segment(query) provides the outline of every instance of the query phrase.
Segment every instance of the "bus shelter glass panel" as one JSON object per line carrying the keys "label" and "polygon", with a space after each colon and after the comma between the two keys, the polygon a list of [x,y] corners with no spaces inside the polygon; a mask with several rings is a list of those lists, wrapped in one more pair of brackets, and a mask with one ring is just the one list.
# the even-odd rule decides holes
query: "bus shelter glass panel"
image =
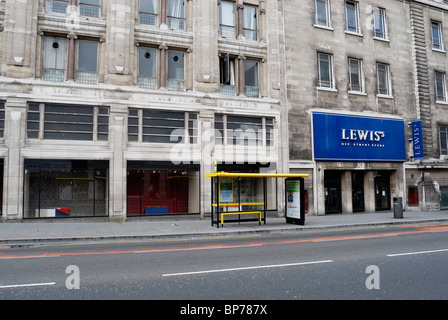
{"label": "bus shelter glass panel", "polygon": [[264,208],[264,202],[265,200],[263,190],[263,179],[243,177],[239,178],[229,178],[220,178],[218,187],[219,189],[219,202],[221,203],[223,211],[245,211],[260,210]]}
{"label": "bus shelter glass panel", "polygon": [[[233,191],[233,202],[237,203],[234,208],[238,209],[238,203],[243,203],[239,210],[258,210],[263,209],[265,199],[266,201],[266,210],[271,211],[277,210],[277,180],[269,178],[265,180],[266,194],[264,198],[263,185],[263,178],[247,177],[222,177],[221,180],[232,179]],[[264,167],[268,167],[268,165],[263,166],[259,164],[244,164],[240,165],[234,164],[220,164],[216,167],[218,172],[241,173],[260,173]],[[257,203],[257,205],[245,205],[248,203]],[[229,205],[224,206],[229,207],[230,211],[233,208]],[[270,173],[276,173],[272,169]],[[227,210],[223,208],[220,210]]]}
{"label": "bus shelter glass panel", "polygon": [[24,189],[24,218],[81,217],[108,216],[108,181],[109,161],[69,160],[25,160]]}

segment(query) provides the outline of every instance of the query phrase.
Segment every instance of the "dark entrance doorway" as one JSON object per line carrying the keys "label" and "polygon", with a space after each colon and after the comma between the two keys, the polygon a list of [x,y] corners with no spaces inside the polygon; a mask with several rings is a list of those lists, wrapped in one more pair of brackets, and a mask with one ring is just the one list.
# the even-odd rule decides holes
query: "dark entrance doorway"
{"label": "dark entrance doorway", "polygon": [[341,188],[341,171],[329,171],[325,171],[324,175],[325,207],[325,214],[338,213],[342,213]]}
{"label": "dark entrance doorway", "polygon": [[391,210],[390,191],[390,173],[386,171],[375,171],[374,175],[375,193],[375,211],[387,210]]}
{"label": "dark entrance doorway", "polygon": [[440,208],[441,210],[445,210],[448,209],[448,186],[440,186]]}
{"label": "dark entrance doorway", "polygon": [[353,212],[361,212],[365,211],[364,194],[364,172],[362,171],[355,171],[357,172],[352,172],[352,202]]}

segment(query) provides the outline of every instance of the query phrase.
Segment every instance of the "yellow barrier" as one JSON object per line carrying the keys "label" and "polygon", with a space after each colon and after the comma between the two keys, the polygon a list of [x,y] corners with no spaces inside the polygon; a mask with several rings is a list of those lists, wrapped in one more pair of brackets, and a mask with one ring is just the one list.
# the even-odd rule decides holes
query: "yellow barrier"
{"label": "yellow barrier", "polygon": [[242,177],[261,178],[265,177],[266,178],[295,177],[307,177],[310,175],[308,174],[287,174],[265,173],[234,173],[220,172],[216,172],[214,173],[210,173],[206,174],[206,177],[236,177],[234,178]]}
{"label": "yellow barrier", "polygon": [[[256,202],[252,203],[226,203],[220,202],[219,204],[220,208],[222,206],[236,206],[241,205],[241,206],[245,205],[243,206],[250,205],[264,205],[264,203],[254,203]],[[215,203],[211,205],[214,207],[217,207],[217,204]]]}
{"label": "yellow barrier", "polygon": [[224,222],[223,217],[225,215],[245,214],[253,214],[258,213],[259,217],[259,224],[261,224],[261,211],[244,211],[240,212],[224,212],[220,213],[221,215],[221,224],[222,226]]}

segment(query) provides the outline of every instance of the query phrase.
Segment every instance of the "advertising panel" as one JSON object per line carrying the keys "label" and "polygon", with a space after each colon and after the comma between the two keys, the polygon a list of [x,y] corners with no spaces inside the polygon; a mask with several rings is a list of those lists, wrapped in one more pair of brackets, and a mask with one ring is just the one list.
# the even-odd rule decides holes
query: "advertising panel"
{"label": "advertising panel", "polygon": [[221,181],[220,179],[219,190],[220,202],[232,202],[233,200],[233,180],[231,179],[222,179]]}
{"label": "advertising panel", "polygon": [[375,117],[342,114],[313,112],[313,129],[314,159],[324,161],[359,161],[406,162],[404,119]]}
{"label": "advertising panel", "polygon": [[303,182],[305,181],[301,178],[286,178],[285,181],[286,203],[286,219],[287,223],[295,223],[299,224],[304,225],[304,187]]}

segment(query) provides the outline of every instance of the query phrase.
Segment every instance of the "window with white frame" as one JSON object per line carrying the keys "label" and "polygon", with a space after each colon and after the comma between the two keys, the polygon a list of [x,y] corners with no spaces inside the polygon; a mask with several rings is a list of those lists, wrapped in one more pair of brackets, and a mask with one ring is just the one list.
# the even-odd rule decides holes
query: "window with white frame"
{"label": "window with white frame", "polygon": [[247,40],[258,40],[258,7],[253,5],[245,4],[237,9],[237,5],[235,1],[230,1],[224,0],[219,2],[219,33],[221,37],[233,39],[242,36]]}
{"label": "window with white frame", "polygon": [[236,85],[236,59],[228,54],[219,58],[220,66],[220,90],[221,94],[233,96],[237,96]]}
{"label": "window with white frame", "polygon": [[346,17],[345,22],[346,31],[359,34],[360,32],[359,17],[358,6],[358,2],[350,1],[345,1],[345,13]]}
{"label": "window with white frame", "polygon": [[247,60],[244,60],[244,73],[245,95],[248,97],[259,97],[259,86],[258,61],[245,59]]}
{"label": "window with white frame", "polygon": [[[224,95],[235,96],[238,94],[243,94],[248,97],[259,97],[259,63],[257,60],[245,59],[242,65],[239,64],[238,58],[227,54],[219,57],[220,75],[220,92]],[[244,88],[240,88],[238,87],[240,83],[244,83]],[[245,70],[238,70],[238,66],[242,67]]]}
{"label": "window with white frame", "polygon": [[378,94],[381,95],[387,96],[391,96],[391,92],[390,75],[389,65],[384,63],[377,63],[377,72],[378,90]]}
{"label": "window with white frame", "polygon": [[176,143],[180,141],[171,138],[173,131],[177,129],[181,130],[177,133],[181,133],[180,131],[185,128],[185,112],[169,112],[149,110],[142,110],[142,142],[169,143]]}
{"label": "window with white frame", "polygon": [[227,38],[236,38],[235,7],[235,2],[231,1],[221,1],[219,7],[219,31],[221,36]]}
{"label": "window with white frame", "polygon": [[446,96],[446,86],[445,73],[436,71],[435,74],[435,87],[436,97],[436,101],[441,102],[445,102],[447,101]]}
{"label": "window with white frame", "polygon": [[4,136],[5,118],[5,102],[1,101],[3,102],[0,102],[0,138],[3,138]]}
{"label": "window with white frame", "polygon": [[168,50],[167,59],[168,59],[167,66],[167,89],[175,91],[185,91],[185,77],[184,73],[185,57],[185,53],[180,51]]}
{"label": "window with white frame", "polygon": [[139,129],[140,125],[140,114],[139,116],[140,111],[137,109],[129,109],[128,112],[128,141],[131,142],[137,142],[139,141],[140,131]]}
{"label": "window with white frame", "polygon": [[[79,7],[79,16],[98,18],[100,17],[100,0],[79,0],[77,4]],[[46,7],[48,12],[61,13],[69,13],[68,9],[70,5],[70,0],[47,0],[46,3],[47,3]]]}
{"label": "window with white frame", "polygon": [[329,88],[333,89],[334,87],[333,68],[333,56],[330,54],[322,53],[318,53],[317,55],[318,77],[318,81],[317,86],[321,88]]}
{"label": "window with white frame", "polygon": [[159,0],[140,0],[139,15],[139,20],[140,24],[153,25],[158,25]]}
{"label": "window with white frame", "polygon": [[44,39],[43,70],[42,79],[46,81],[59,82],[65,81],[66,62],[67,46],[67,39],[61,37],[46,36]]}
{"label": "window with white frame", "polygon": [[330,9],[329,0],[315,0],[315,25],[320,26],[327,27],[331,27],[330,18]]}
{"label": "window with white frame", "polygon": [[78,51],[76,71],[76,82],[86,84],[97,84],[98,80],[98,41],[82,40],[78,40]]}
{"label": "window with white frame", "polygon": [[79,0],[79,4],[80,16],[99,18],[100,16],[100,0]]}
{"label": "window with white frame", "polygon": [[181,142],[188,143],[197,143],[198,131],[197,121],[198,119],[197,114],[187,112],[167,111],[159,110],[137,109],[132,108],[128,110],[128,142],[165,143],[177,143]]}
{"label": "window with white frame", "polygon": [[373,34],[374,38],[380,39],[387,40],[387,34],[386,17],[386,13],[385,9],[376,7],[374,7],[373,10]]}
{"label": "window with white frame", "polygon": [[243,15],[243,35],[246,39],[251,40],[257,40],[257,6],[246,5],[244,6]]}
{"label": "window with white frame", "polygon": [[[186,53],[185,51],[169,50],[165,47],[155,48],[147,46],[149,47],[139,47],[138,52],[138,70],[137,83],[140,88],[155,89],[162,87],[172,91],[185,91],[185,65]],[[160,59],[164,59],[163,63],[158,62]]]}
{"label": "window with white frame", "polygon": [[69,5],[69,0],[47,0],[47,10],[48,12],[61,13],[67,13],[67,9]]}
{"label": "window with white frame", "polygon": [[173,29],[180,30],[184,30],[185,28],[185,15],[184,0],[167,0],[167,20],[168,28]]}
{"label": "window with white frame", "polygon": [[38,139],[40,135],[40,127],[41,129],[40,119],[41,109],[39,104],[30,104],[28,105],[27,116],[27,138]]}
{"label": "window with white frame", "polygon": [[109,128],[109,107],[99,107],[71,105],[29,103],[27,113],[27,138],[34,139],[67,140],[102,141],[107,141]]}
{"label": "window with white frame", "polygon": [[431,28],[432,44],[432,48],[436,50],[443,50],[442,35],[442,26],[440,22],[435,21],[431,21]]}
{"label": "window with white frame", "polygon": [[[58,82],[62,82],[66,80],[74,80],[79,83],[88,84],[98,84],[98,52],[99,42],[91,40],[78,40],[73,43],[73,47],[70,47],[69,42],[66,37],[50,36],[44,36],[43,42],[42,79],[46,81]],[[72,50],[76,58],[72,60],[67,59],[68,52]]]}
{"label": "window with white frame", "polygon": [[274,119],[270,117],[258,117],[242,116],[219,114],[215,114],[215,143],[218,145],[235,145],[258,146],[274,146]]}
{"label": "window with white frame", "polygon": [[138,52],[138,60],[139,64],[138,69],[138,86],[142,88],[154,89],[158,89],[157,64],[157,49],[148,47],[139,47]]}
{"label": "window with white frame", "polygon": [[448,127],[444,126],[440,126],[442,127],[439,127],[440,153],[442,155],[448,155]]}
{"label": "window with white frame", "polygon": [[164,0],[159,2],[159,0],[140,0],[139,7],[139,23],[141,24],[158,26],[161,22],[162,24],[166,23],[169,29],[185,30],[185,0]]}
{"label": "window with white frame", "polygon": [[353,58],[349,58],[348,60],[349,70],[349,91],[354,92],[364,92],[363,79],[362,60]]}

